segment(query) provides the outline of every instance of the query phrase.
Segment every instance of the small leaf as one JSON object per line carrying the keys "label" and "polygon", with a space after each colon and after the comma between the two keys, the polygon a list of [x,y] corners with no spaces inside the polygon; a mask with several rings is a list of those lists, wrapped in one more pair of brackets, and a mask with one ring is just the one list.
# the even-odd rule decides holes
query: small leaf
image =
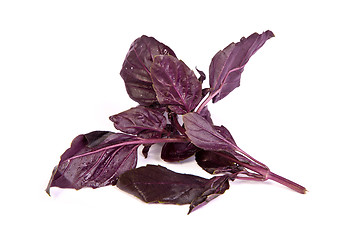
{"label": "small leaf", "polygon": [[196,69],[200,76],[198,79],[202,84],[203,82],[206,78],[206,76],[204,72],[196,68]]}
{"label": "small leaf", "polygon": [[148,157],[148,153],[152,145],[153,144],[144,144],[142,151],[142,153],[145,159],[146,158]]}
{"label": "small leaf", "polygon": [[213,103],[217,102],[226,96],[232,91],[236,88],[240,86],[240,80],[244,67],[252,55],[256,53],[258,49],[260,49],[268,39],[274,37],[274,34],[270,31],[266,31],[261,34],[255,33],[251,35],[247,38],[243,37],[240,41],[236,43],[232,43],[222,50],[217,53],[213,58],[210,65],[209,70],[209,79],[211,90],[211,92],[216,92],[218,91],[217,95],[213,98]]}
{"label": "small leaf", "polygon": [[127,92],[130,98],[142,105],[148,106],[152,104],[157,102],[156,95],[152,86],[152,81],[150,75],[150,68],[153,62],[155,56],[160,55],[170,55],[176,57],[175,53],[167,46],[162,43],[158,41],[154,38],[143,35],[132,43],[130,48],[127,54],[121,70],[120,74],[124,81]]}
{"label": "small leaf", "polygon": [[182,174],[174,172],[162,166],[146,165],[146,166],[130,170],[122,174],[119,178],[117,183],[117,187],[137,197],[143,201],[149,203],[189,204],[191,204],[189,214],[193,209],[201,204],[211,200],[213,196],[217,196],[225,192],[229,187],[228,181],[231,176],[224,176],[207,179],[188,174]]}
{"label": "small leaf", "polygon": [[188,143],[165,143],[162,148],[161,154],[161,158],[165,161],[168,162],[174,162],[181,161],[187,159],[192,156],[199,150],[195,145],[190,142],[186,142]]}
{"label": "small leaf", "polygon": [[[230,158],[234,158],[234,156],[227,152],[219,152],[211,151],[199,150],[195,155],[195,159],[199,166],[205,170],[207,172],[211,174],[215,174],[227,172],[232,173],[236,173],[241,172],[244,168],[230,160],[232,159]],[[245,158],[241,160],[248,162]]]}
{"label": "small leaf", "polygon": [[228,151],[232,152],[238,148],[236,144],[229,131],[224,127],[215,127],[207,120],[199,114],[194,112],[184,114],[183,119],[186,131],[186,135],[189,137],[193,144],[200,148],[205,150],[216,151]]}
{"label": "small leaf", "polygon": [[142,106],[138,106],[128,110],[112,116],[110,118],[111,121],[114,122],[114,127],[119,130],[126,133],[131,134],[137,135],[143,133],[142,135],[153,135],[150,137],[154,137],[153,132],[160,137],[166,126],[166,119],[164,115],[164,112],[158,109],[154,109]]}
{"label": "small leaf", "polygon": [[[70,148],[64,152],[58,165],[54,169],[46,191],[49,193],[51,187],[69,188],[80,189],[84,187],[89,187],[96,188],[114,184],[118,176],[124,172],[135,167],[137,162],[137,152],[138,144],[130,144],[131,141],[137,139],[136,137],[124,134],[101,131],[95,131],[87,134],[83,134],[76,137],[73,141]],[[113,147],[115,145],[118,147]]]}
{"label": "small leaf", "polygon": [[184,114],[193,110],[197,106],[201,99],[201,83],[196,77],[193,71],[188,68],[182,61],[172,56],[157,56],[151,68],[151,75],[153,82],[153,86],[158,100],[160,104],[168,106],[171,110],[177,114]]}

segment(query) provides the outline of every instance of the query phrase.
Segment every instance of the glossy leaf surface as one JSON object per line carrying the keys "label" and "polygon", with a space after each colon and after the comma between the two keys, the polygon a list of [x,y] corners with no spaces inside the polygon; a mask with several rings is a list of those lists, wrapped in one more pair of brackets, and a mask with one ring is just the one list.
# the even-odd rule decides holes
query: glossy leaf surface
{"label": "glossy leaf surface", "polygon": [[148,135],[153,135],[150,137],[154,137],[154,135],[161,135],[165,128],[166,124],[166,119],[164,115],[164,112],[158,109],[155,109],[142,106],[138,106],[128,110],[112,116],[110,118],[111,121],[114,122],[114,127],[119,130],[126,133],[131,134],[137,135],[141,133]]}
{"label": "glossy leaf surface", "polygon": [[260,49],[268,39],[274,37],[274,34],[270,31],[266,31],[261,34],[255,33],[246,38],[244,36],[240,41],[236,43],[232,43],[222,50],[217,53],[213,58],[210,65],[209,70],[209,80],[212,93],[218,91],[217,95],[213,99],[214,103],[220,100],[226,96],[232,91],[236,88],[240,86],[240,78],[246,64],[252,55],[256,53],[258,49]]}
{"label": "glossy leaf surface", "polygon": [[157,56],[151,68],[151,75],[153,82],[153,86],[160,104],[166,105],[174,112],[181,115],[191,111],[197,106],[201,99],[202,95],[201,83],[196,77],[193,71],[188,68],[185,63],[172,56]]}
{"label": "glossy leaf surface", "polygon": [[228,177],[229,176],[215,177],[211,179],[207,179],[188,174],[182,174],[174,172],[162,166],[148,165],[146,166],[130,170],[121,175],[116,185],[121,189],[137,197],[145,202],[152,203],[188,204],[191,204],[189,213],[197,206],[211,199],[211,196],[216,196],[225,192],[225,190],[229,188]]}
{"label": "glossy leaf surface", "polygon": [[[46,190],[49,193],[51,187],[69,188],[80,189],[84,187],[89,187],[96,188],[108,185],[114,184],[118,176],[124,172],[135,167],[137,162],[137,149],[139,145],[135,144],[125,144],[135,139],[134,136],[127,135],[119,133],[115,133],[102,131],[95,131],[87,134],[83,134],[76,137],[72,142],[71,147],[64,152],[58,165],[54,170],[48,186]],[[123,142],[124,145],[116,147],[111,146],[118,145]]]}
{"label": "glossy leaf surface", "polygon": [[166,45],[158,41],[154,38],[143,35],[132,43],[130,48],[127,54],[121,70],[120,74],[123,79],[124,80],[127,92],[130,98],[142,105],[148,106],[156,102],[157,102],[156,95],[152,86],[152,81],[150,75],[150,68],[153,62],[155,56],[160,55],[170,55],[176,57],[175,53]]}
{"label": "glossy leaf surface", "polygon": [[237,148],[236,144],[229,131],[224,127],[215,127],[207,120],[199,114],[194,112],[192,112],[183,116],[183,119],[186,131],[186,134],[195,145],[200,148],[205,150],[216,151],[233,151]]}

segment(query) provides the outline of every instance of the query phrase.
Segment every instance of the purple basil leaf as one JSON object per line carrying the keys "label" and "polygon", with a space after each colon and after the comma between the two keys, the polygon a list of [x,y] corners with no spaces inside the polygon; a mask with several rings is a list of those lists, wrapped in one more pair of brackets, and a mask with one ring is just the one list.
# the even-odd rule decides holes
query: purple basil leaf
{"label": "purple basil leaf", "polygon": [[117,183],[117,187],[137,197],[143,201],[149,203],[158,203],[183,204],[192,204],[189,213],[193,210],[193,208],[206,201],[209,200],[212,195],[217,195],[222,193],[229,188],[228,177],[216,177],[208,179],[188,174],[182,174],[174,172],[162,166],[150,165],[130,170],[122,174],[119,178]]}
{"label": "purple basil leaf", "polygon": [[[199,166],[205,170],[207,172],[211,174],[215,174],[227,172],[232,173],[237,173],[243,170],[244,168],[230,160],[230,158],[234,158],[234,156],[227,152],[221,152],[211,151],[199,150],[195,155],[195,159]],[[244,157],[243,161],[247,161]],[[229,156],[227,157],[224,156]]]}
{"label": "purple basil leaf", "polygon": [[[136,137],[124,134],[100,131],[95,131],[87,134],[83,134],[76,137],[72,142],[71,147],[64,152],[58,165],[54,170],[46,190],[49,195],[50,187],[70,188],[79,189],[86,187],[96,188],[114,184],[118,176],[124,172],[135,167],[137,162],[137,152],[138,144],[130,144],[130,141],[136,140]],[[121,146],[116,146],[121,143],[125,143]],[[115,145],[116,147],[111,147]]]}
{"label": "purple basil leaf", "polygon": [[186,143],[165,143],[162,148],[161,155],[161,157],[164,161],[169,162],[175,162],[184,160],[190,157],[196,153],[199,149],[193,144],[190,142]]}
{"label": "purple basil leaf", "polygon": [[201,99],[201,84],[195,75],[193,71],[188,68],[185,63],[172,56],[157,56],[151,68],[151,75],[153,82],[153,86],[160,104],[168,106],[170,110],[171,110],[177,114],[184,114],[193,110],[197,106]]}
{"label": "purple basil leaf", "polygon": [[199,195],[203,187],[207,183],[207,179],[192,175],[176,173],[162,166],[150,165],[130,170],[124,173],[119,177],[117,185],[119,188],[136,196],[145,202],[183,204],[188,204]]}
{"label": "purple basil leaf", "polygon": [[275,35],[269,30],[262,33],[263,34],[254,33],[247,38],[243,37],[240,41],[236,43],[232,43],[222,50],[217,53],[213,58],[210,65],[209,70],[209,80],[212,93],[218,91],[218,93],[213,99],[213,103],[217,102],[226,96],[232,91],[236,88],[240,86],[240,80],[244,67],[252,55],[256,53],[256,51],[262,47],[266,41]]}
{"label": "purple basil leaf", "polygon": [[123,79],[124,80],[127,92],[130,98],[142,105],[148,106],[152,104],[157,102],[156,95],[152,86],[152,81],[150,75],[150,68],[153,62],[155,56],[160,55],[170,55],[176,57],[175,53],[167,46],[162,43],[158,41],[154,38],[143,35],[132,43],[128,53],[127,54],[121,70],[120,74]]}
{"label": "purple basil leaf", "polygon": [[114,122],[114,127],[119,130],[128,134],[141,135],[141,137],[148,138],[157,136],[161,137],[161,134],[164,130],[166,126],[166,119],[164,115],[164,112],[158,109],[154,109],[142,106],[138,106],[128,110],[112,116],[110,118],[111,121]]}
{"label": "purple basil leaf", "polygon": [[146,158],[148,157],[148,153],[152,145],[153,144],[144,144],[142,151],[142,153],[145,159]]}
{"label": "purple basil leaf", "polygon": [[197,72],[201,75],[200,76],[198,79],[202,84],[203,82],[206,78],[206,76],[204,72],[200,70],[199,71],[196,67]]}
{"label": "purple basil leaf", "polygon": [[183,119],[186,131],[186,135],[189,137],[193,144],[200,148],[205,150],[216,151],[228,151],[232,152],[237,149],[236,143],[229,132],[225,127],[218,127],[214,126],[207,120],[199,114],[194,112],[184,114]]}

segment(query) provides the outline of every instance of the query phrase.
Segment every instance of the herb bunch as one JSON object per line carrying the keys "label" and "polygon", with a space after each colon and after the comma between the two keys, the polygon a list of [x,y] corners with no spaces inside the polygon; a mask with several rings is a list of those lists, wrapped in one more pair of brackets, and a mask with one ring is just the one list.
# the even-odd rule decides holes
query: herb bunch
{"label": "herb bunch", "polygon": [[[115,128],[121,132],[95,131],[77,136],[72,142],[70,147],[62,155],[59,163],[54,169],[46,190],[49,195],[51,187],[80,189],[84,187],[96,188],[110,185],[114,185],[146,202],[180,204],[190,204],[189,213],[229,189],[229,182],[237,179],[263,181],[270,179],[286,186],[300,193],[306,193],[306,188],[271,172],[267,166],[255,159],[238,147],[229,130],[223,126],[214,125],[207,104],[211,101],[215,103],[221,100],[240,85],[240,78],[245,66],[252,55],[264,45],[266,41],[275,35],[270,31],[266,31],[261,34],[254,33],[247,38],[243,37],[239,42],[230,44],[213,56],[209,69],[209,87],[205,89],[202,85],[206,77],[205,73],[197,69],[199,77],[182,61],[178,59],[172,49],[152,37],[142,36],[133,42],[127,54],[120,73],[124,81],[129,97],[140,105],[109,117]],[[188,174],[177,173],[159,165],[148,165],[137,168],[138,148],[143,145],[142,154],[146,157],[151,146],[162,142],[161,158],[167,162],[176,162],[184,160],[194,155],[198,165],[214,177],[208,179]]]}

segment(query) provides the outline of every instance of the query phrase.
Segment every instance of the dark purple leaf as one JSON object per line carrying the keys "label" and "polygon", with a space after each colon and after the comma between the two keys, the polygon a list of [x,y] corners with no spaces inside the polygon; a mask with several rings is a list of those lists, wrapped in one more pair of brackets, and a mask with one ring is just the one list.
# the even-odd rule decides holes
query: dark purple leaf
{"label": "dark purple leaf", "polygon": [[166,124],[166,119],[163,111],[142,106],[138,106],[128,110],[112,116],[110,118],[111,121],[114,122],[114,127],[119,130],[126,133],[131,134],[137,135],[143,133],[141,137],[145,137],[147,135],[150,137],[154,137],[154,135],[161,137],[161,133],[164,131]]}
{"label": "dark purple leaf", "polygon": [[252,55],[256,53],[256,51],[262,47],[266,41],[275,36],[272,32],[268,30],[261,34],[255,33],[251,35],[247,38],[243,37],[240,41],[236,43],[232,43],[222,50],[217,53],[213,58],[210,65],[209,70],[209,80],[212,94],[213,93],[217,92],[217,95],[213,99],[214,103],[220,100],[226,96],[232,91],[236,88],[240,86],[240,80],[244,67]]}
{"label": "dark purple leaf", "polygon": [[186,143],[165,143],[162,148],[161,155],[161,157],[164,161],[169,162],[174,162],[181,161],[187,159],[193,155],[199,150],[195,145],[190,142]]}
{"label": "dark purple leaf", "polygon": [[201,84],[196,77],[193,71],[188,68],[182,61],[172,56],[157,56],[151,68],[151,75],[153,82],[153,86],[160,104],[164,105],[168,105],[169,109],[178,114],[184,114],[193,110],[197,106],[201,99]]}
{"label": "dark purple leaf", "polygon": [[148,165],[146,166],[130,170],[121,175],[118,180],[117,185],[119,188],[137,197],[143,201],[149,203],[189,204],[191,204],[189,213],[197,206],[211,199],[211,196],[216,196],[225,192],[229,187],[229,176],[216,177],[209,179],[207,179],[188,174],[182,174],[174,172],[162,166]]}
{"label": "dark purple leaf", "polygon": [[152,86],[152,81],[150,75],[150,68],[153,62],[155,56],[162,55],[170,55],[176,57],[175,53],[167,46],[162,43],[158,41],[154,38],[143,35],[132,43],[128,53],[127,54],[121,70],[120,74],[123,79],[124,80],[127,92],[130,98],[142,105],[148,106],[152,104],[157,102],[156,95]]}
{"label": "dark purple leaf", "polygon": [[142,151],[143,156],[146,158],[148,157],[148,153],[152,145],[153,144],[144,144]]}
{"label": "dark purple leaf", "polygon": [[117,186],[121,189],[140,198],[143,202],[155,202],[179,204],[188,204],[199,195],[199,193],[208,181],[207,179],[192,175],[176,173],[165,168],[166,167],[151,165],[130,170],[121,175],[118,180]]}
{"label": "dark purple leaf", "polygon": [[[49,193],[51,187],[69,188],[80,189],[84,187],[89,187],[96,188],[114,184],[118,176],[124,172],[135,167],[137,162],[137,149],[140,144],[131,144],[131,142],[139,138],[125,134],[99,131],[95,131],[87,134],[77,136],[73,141],[70,148],[64,152],[58,165],[54,170],[46,190]],[[113,147],[115,145],[118,147]]]}
{"label": "dark purple leaf", "polygon": [[[211,174],[215,174],[222,173],[226,172],[235,173],[241,172],[244,168],[233,161],[230,159],[235,157],[234,156],[227,152],[221,152],[209,151],[199,150],[195,155],[195,159],[199,166],[205,170],[207,172]],[[244,157],[243,161],[247,161]]]}
{"label": "dark purple leaf", "polygon": [[206,78],[206,76],[204,72],[200,70],[199,71],[196,67],[197,72],[201,75],[200,76],[198,79],[202,84],[203,82]]}
{"label": "dark purple leaf", "polygon": [[189,137],[193,144],[200,148],[205,150],[216,151],[229,151],[231,152],[238,149],[234,140],[231,135],[225,127],[215,127],[207,120],[199,114],[194,112],[184,114],[183,119],[186,131],[186,135]]}

